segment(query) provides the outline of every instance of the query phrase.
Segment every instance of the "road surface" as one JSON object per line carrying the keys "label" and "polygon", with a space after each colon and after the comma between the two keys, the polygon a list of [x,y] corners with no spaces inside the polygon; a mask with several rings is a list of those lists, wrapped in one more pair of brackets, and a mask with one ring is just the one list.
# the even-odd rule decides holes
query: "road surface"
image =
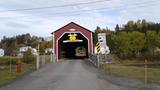
{"label": "road surface", "polygon": [[32,73],[28,75],[23,77],[24,78],[19,79],[12,83],[8,85],[1,88],[0,89],[1,90],[131,90],[131,89],[115,85],[110,83],[106,80],[104,78],[100,77],[100,74],[97,69],[85,63],[87,62],[80,60],[68,60],[66,61],[62,61],[61,63],[51,64],[44,67],[39,70]]}

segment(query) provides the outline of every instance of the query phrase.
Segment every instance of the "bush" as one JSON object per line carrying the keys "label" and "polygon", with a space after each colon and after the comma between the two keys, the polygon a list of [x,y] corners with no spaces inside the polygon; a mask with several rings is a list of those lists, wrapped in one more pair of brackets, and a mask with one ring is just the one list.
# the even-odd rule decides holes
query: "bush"
{"label": "bush", "polygon": [[20,58],[16,57],[7,56],[3,57],[0,57],[0,65],[9,65],[11,62],[12,65],[16,65],[16,61]]}
{"label": "bush", "polygon": [[32,54],[31,49],[27,49],[29,50],[23,54],[25,55],[23,57],[22,62],[29,64],[35,63],[36,59],[37,58],[33,55]]}
{"label": "bush", "polygon": [[26,55],[24,56],[23,57],[22,62],[29,64],[34,63],[35,63],[36,59],[36,57],[32,55]]}

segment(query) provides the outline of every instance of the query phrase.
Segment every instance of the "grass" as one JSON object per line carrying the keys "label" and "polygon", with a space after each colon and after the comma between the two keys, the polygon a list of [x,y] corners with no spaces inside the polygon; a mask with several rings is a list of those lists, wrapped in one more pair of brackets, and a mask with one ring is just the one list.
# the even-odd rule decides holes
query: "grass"
{"label": "grass", "polygon": [[15,66],[12,66],[11,72],[8,65],[7,67],[6,65],[7,68],[0,71],[0,86],[4,85],[10,82],[18,77],[23,75],[28,72],[30,72],[28,70],[24,70],[24,68],[22,65],[21,72],[19,73],[17,73],[16,68]]}
{"label": "grass", "polygon": [[16,64],[16,61],[22,58],[11,56],[2,56],[4,57],[0,57],[0,65],[9,65],[10,63],[15,64]]}
{"label": "grass", "polygon": [[[21,70],[22,72],[21,73],[17,73],[16,70],[16,66],[15,68],[16,62],[17,59],[18,61],[19,57],[15,57],[5,56],[4,57],[0,57],[0,67],[6,66],[5,67],[2,71],[2,69],[0,69],[0,86],[4,85],[10,82],[14,79],[25,74],[27,72],[31,72],[29,71],[35,70],[35,64],[33,64],[29,67],[27,64],[27,68],[24,68],[24,63],[22,66]],[[46,55],[45,58],[45,64],[50,63],[50,55]],[[10,64],[12,64],[12,72],[10,72],[9,67]],[[42,62],[42,55],[40,58],[40,65]],[[12,63],[9,62],[13,61],[12,62]]]}
{"label": "grass", "polygon": [[1,86],[8,83],[17,77],[24,74],[24,72],[18,73],[17,74],[16,70],[12,70],[10,73],[10,70],[6,69],[7,70],[0,71],[0,86]]}
{"label": "grass", "polygon": [[[105,70],[106,72],[109,71],[111,72],[109,73],[116,75],[125,77],[130,78],[136,79],[140,80],[144,82],[145,80],[145,68],[143,67],[131,66],[119,64],[113,64],[107,65],[109,64],[104,64],[100,66],[102,67],[101,68]],[[147,68],[147,83],[155,84],[159,84],[160,86],[160,68]]]}

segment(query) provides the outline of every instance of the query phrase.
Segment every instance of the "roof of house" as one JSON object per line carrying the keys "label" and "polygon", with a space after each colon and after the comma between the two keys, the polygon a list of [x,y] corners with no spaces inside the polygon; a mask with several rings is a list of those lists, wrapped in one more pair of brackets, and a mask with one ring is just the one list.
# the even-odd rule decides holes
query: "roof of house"
{"label": "roof of house", "polygon": [[94,33],[92,31],[76,23],[72,22],[71,22],[66,25],[62,27],[51,33],[52,34],[58,31],[67,26],[71,24],[74,24],[88,31]]}

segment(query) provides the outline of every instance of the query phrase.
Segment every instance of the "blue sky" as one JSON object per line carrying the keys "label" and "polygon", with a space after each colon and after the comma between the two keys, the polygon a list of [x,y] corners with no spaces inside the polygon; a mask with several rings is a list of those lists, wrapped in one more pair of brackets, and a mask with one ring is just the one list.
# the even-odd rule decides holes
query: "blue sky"
{"label": "blue sky", "polygon": [[[8,37],[18,35],[18,34],[29,33],[32,35],[43,36],[43,37],[50,36],[51,36],[51,32],[55,30],[72,21],[77,23],[91,30],[95,29],[97,25],[103,28],[107,27],[113,30],[117,23],[121,25],[124,24],[129,20],[133,20],[135,21],[139,19],[145,19],[148,21],[156,22],[160,22],[160,14],[159,10],[160,6],[160,1],[158,0],[1,0],[0,3],[0,40],[4,35]],[[67,5],[69,4],[74,4],[72,6],[53,8],[42,9],[22,11],[7,11],[10,10],[23,9],[45,7],[52,6]],[[95,1],[99,1],[98,3],[82,4],[78,5],[74,5],[78,3],[95,2]]]}

